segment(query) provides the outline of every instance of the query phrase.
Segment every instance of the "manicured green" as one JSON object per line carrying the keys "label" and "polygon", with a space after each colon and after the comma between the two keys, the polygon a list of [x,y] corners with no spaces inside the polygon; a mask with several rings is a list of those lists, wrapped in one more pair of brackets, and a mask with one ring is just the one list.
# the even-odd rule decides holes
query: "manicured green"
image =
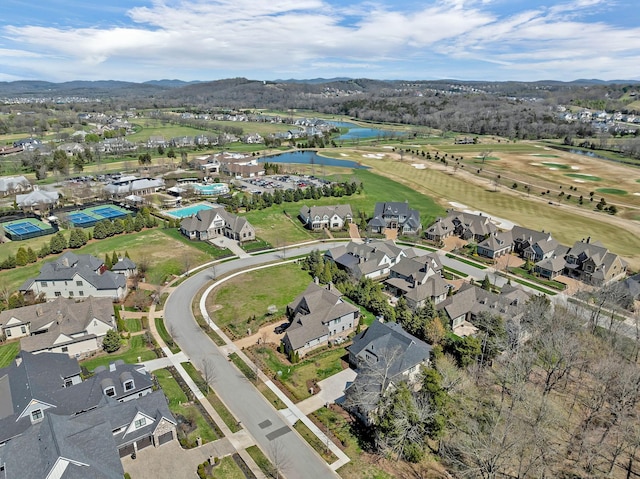
{"label": "manicured green", "polygon": [[294,428],[317,453],[330,465],[338,459],[318,437],[301,421],[297,421],[294,426]]}
{"label": "manicured green", "polygon": [[623,196],[628,194],[629,193],[625,190],[614,188],[599,188],[595,190],[600,193],[606,194],[619,195]]}
{"label": "manicured green", "polygon": [[263,473],[268,477],[272,477],[273,467],[270,461],[264,453],[259,448],[259,447],[254,445],[247,448],[246,447],[246,451],[251,457],[258,466]]}
{"label": "manicured green", "polygon": [[542,165],[549,167],[558,169],[567,170],[571,168],[570,166],[565,164],[559,163],[546,162],[542,162]]}
{"label": "manicured green", "polygon": [[565,176],[582,180],[589,181],[598,182],[602,181],[602,178],[597,176],[585,174],[575,173],[567,173],[563,175]]}
{"label": "manicured green", "polygon": [[142,326],[141,321],[139,318],[128,318],[124,320],[126,328],[129,333],[133,333],[138,332],[142,330]]}
{"label": "manicured green", "polygon": [[531,280],[544,286],[559,290],[563,290],[567,287],[565,284],[557,281],[550,280],[546,280],[537,276],[533,275],[523,268],[519,267],[512,267],[508,270],[514,274],[520,276],[525,279]]}
{"label": "manicured green", "polygon": [[[264,324],[275,320],[285,312],[287,304],[305,289],[312,280],[308,273],[301,270],[298,265],[290,263],[257,270],[240,275],[226,282],[211,293],[207,299],[207,308],[213,321],[229,335],[235,338],[246,336],[248,328],[254,333]],[[267,310],[270,305],[276,305],[278,312],[274,315],[270,315]],[[213,305],[223,305],[220,309],[214,310]]]}
{"label": "manicured green", "polygon": [[165,326],[163,318],[156,317],[155,322],[156,328],[160,336],[169,348],[173,354],[178,354],[181,350],[172,337],[168,332]]}
{"label": "manicured green", "polygon": [[14,359],[18,354],[20,350],[20,341],[14,341],[0,346],[0,368],[7,367]]}
{"label": "manicured green", "polygon": [[118,351],[111,354],[101,353],[97,356],[81,362],[88,370],[92,371],[98,366],[102,365],[106,366],[110,363],[122,358],[125,363],[137,363],[139,357],[141,362],[157,358],[156,353],[145,344],[144,334],[137,336],[133,336],[128,340],[123,340],[122,345]]}
{"label": "manicured green", "polygon": [[481,264],[460,257],[450,253],[447,253],[446,256],[451,259],[453,259],[471,266],[482,270],[487,269],[487,267]]}

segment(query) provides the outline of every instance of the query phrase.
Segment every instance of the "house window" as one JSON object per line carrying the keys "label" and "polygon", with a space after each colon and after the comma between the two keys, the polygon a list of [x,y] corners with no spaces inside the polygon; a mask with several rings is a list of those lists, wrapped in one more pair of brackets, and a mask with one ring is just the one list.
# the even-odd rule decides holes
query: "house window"
{"label": "house window", "polygon": [[47,287],[48,285],[49,284],[45,281],[43,281],[42,283],[41,281],[41,286],[43,287]]}
{"label": "house window", "polygon": [[73,291],[69,291],[69,297],[73,297],[74,296],[74,292]]}
{"label": "house window", "polygon": [[131,380],[124,383],[124,387],[125,391],[129,391],[133,389],[134,389],[134,382]]}
{"label": "house window", "polygon": [[64,388],[69,387],[73,385],[73,383],[72,379],[66,379],[64,382]]}
{"label": "house window", "polygon": [[115,396],[115,388],[113,387],[109,387],[104,390],[105,395],[111,397]]}
{"label": "house window", "polygon": [[69,347],[65,346],[61,348],[61,351],[64,352],[68,352],[68,348]]}
{"label": "house window", "polygon": [[55,297],[59,297],[61,296],[61,292],[57,291],[55,292],[54,293]]}
{"label": "house window", "polygon": [[146,422],[146,418],[143,417],[135,421],[134,424],[135,428],[137,429],[142,427],[145,426]]}
{"label": "house window", "polygon": [[21,326],[21,333],[26,334],[26,326],[22,325],[24,326]]}
{"label": "house window", "polygon": [[83,286],[83,282],[81,281],[76,281],[76,285],[79,286]]}
{"label": "house window", "polygon": [[32,421],[37,421],[43,418],[43,413],[41,409],[39,409],[32,411],[31,414]]}
{"label": "house window", "polygon": [[12,330],[9,328],[8,327],[5,331],[7,337],[11,337],[12,335]]}
{"label": "house window", "polygon": [[81,289],[78,293],[79,296],[84,296],[84,293]]}

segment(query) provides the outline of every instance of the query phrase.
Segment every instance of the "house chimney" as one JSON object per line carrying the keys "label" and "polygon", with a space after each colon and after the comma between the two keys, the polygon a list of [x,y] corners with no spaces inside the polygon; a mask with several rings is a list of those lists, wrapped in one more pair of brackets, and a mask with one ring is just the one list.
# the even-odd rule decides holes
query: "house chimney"
{"label": "house chimney", "polygon": [[590,238],[591,240],[590,235],[588,238],[587,236],[586,243],[590,243]]}
{"label": "house chimney", "polygon": [[109,371],[111,372],[115,372],[116,370],[116,366],[115,362],[111,362],[110,364],[109,362]]}
{"label": "house chimney", "polygon": [[16,363],[16,366],[20,366],[22,362],[22,360],[21,356],[17,356],[15,359]]}

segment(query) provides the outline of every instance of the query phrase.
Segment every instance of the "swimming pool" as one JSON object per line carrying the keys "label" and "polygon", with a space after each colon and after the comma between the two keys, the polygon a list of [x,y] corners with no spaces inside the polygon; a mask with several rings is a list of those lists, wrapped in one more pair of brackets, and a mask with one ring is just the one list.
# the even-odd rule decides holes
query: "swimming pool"
{"label": "swimming pool", "polygon": [[189,217],[197,213],[202,210],[208,210],[214,207],[211,205],[201,203],[194,205],[190,206],[169,211],[167,211],[167,214],[175,218],[182,218]]}
{"label": "swimming pool", "polygon": [[215,183],[211,184],[204,185],[196,184],[190,185],[196,192],[202,195],[217,195],[229,193],[229,188],[227,184],[221,183]]}

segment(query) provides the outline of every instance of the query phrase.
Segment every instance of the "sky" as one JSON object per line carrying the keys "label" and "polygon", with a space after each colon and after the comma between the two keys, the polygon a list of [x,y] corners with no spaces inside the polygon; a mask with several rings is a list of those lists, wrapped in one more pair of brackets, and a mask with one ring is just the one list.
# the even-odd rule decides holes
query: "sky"
{"label": "sky", "polygon": [[640,0],[631,0],[177,0],[0,0],[0,81],[39,80],[58,82],[77,80],[119,80],[139,82],[163,79],[207,81],[240,76],[256,80],[331,78],[337,77],[416,80],[449,79],[497,81],[519,81],[592,79],[611,80],[625,79],[640,80]]}

